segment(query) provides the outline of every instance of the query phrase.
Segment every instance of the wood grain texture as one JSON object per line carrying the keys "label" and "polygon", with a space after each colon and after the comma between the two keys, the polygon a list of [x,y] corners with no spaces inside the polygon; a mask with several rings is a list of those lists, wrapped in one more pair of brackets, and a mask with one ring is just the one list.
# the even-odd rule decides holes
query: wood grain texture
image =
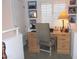
{"label": "wood grain texture", "polygon": [[39,43],[36,37],[36,33],[30,32],[28,34],[28,45],[29,53],[39,53],[40,51],[39,47]]}

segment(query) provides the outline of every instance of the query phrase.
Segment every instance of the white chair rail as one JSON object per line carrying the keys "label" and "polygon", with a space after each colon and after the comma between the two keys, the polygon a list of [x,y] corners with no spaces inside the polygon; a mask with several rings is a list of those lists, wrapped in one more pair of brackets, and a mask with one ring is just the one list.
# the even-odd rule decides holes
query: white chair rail
{"label": "white chair rail", "polygon": [[16,35],[18,36],[19,32],[19,27],[14,27],[16,28],[13,28],[2,31],[2,34],[7,33],[12,31],[16,31]]}

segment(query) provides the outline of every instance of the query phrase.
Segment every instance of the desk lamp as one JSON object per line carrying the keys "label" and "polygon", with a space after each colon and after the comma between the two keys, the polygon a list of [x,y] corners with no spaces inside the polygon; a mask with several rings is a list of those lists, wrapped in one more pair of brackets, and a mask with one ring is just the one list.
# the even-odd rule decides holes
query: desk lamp
{"label": "desk lamp", "polygon": [[65,10],[61,11],[61,12],[58,18],[60,20],[62,20],[62,27],[61,31],[63,31],[64,27],[64,20],[68,20],[69,18],[68,12]]}

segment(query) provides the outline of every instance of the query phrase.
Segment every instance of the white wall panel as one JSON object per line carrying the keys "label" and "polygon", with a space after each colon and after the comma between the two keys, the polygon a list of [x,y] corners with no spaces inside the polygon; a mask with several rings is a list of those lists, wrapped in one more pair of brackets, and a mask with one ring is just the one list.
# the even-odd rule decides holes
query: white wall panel
{"label": "white wall panel", "polygon": [[24,55],[23,46],[23,42],[22,35],[20,33],[18,36],[10,37],[6,39],[3,39],[3,41],[4,41],[6,45],[6,49],[7,59],[24,59]]}

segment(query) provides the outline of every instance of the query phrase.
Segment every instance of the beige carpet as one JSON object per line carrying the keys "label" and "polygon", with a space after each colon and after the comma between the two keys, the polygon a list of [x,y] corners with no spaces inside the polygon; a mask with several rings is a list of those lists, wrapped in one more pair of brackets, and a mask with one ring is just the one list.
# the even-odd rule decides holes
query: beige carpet
{"label": "beige carpet", "polygon": [[69,55],[62,54],[58,54],[54,51],[52,51],[52,55],[50,57],[49,54],[45,52],[41,52],[38,54],[33,54],[29,55],[28,52],[28,50],[26,46],[24,48],[24,53],[25,59],[71,59],[71,56]]}

